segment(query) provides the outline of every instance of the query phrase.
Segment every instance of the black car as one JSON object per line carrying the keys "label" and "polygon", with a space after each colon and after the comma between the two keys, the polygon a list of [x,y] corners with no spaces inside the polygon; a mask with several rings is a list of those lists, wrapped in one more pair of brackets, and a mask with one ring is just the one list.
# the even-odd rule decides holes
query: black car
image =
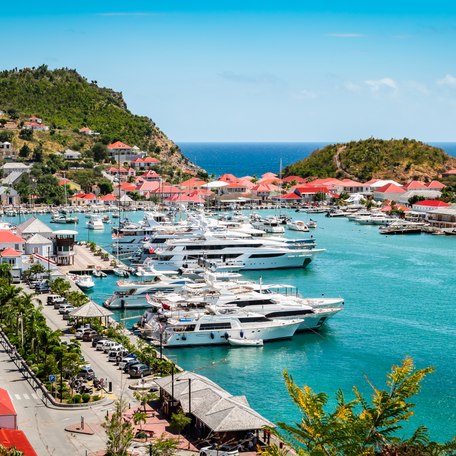
{"label": "black car", "polygon": [[98,335],[93,336],[91,340],[92,342],[92,347],[95,348],[99,340],[107,338],[105,337],[107,336],[103,336],[98,334]]}
{"label": "black car", "polygon": [[129,374],[131,378],[141,378],[152,374],[152,370],[151,367],[141,363],[140,363],[133,365],[129,370]]}
{"label": "black car", "polygon": [[142,364],[141,362],[135,359],[126,363],[126,364],[123,369],[126,374],[130,373],[130,368],[137,364]]}

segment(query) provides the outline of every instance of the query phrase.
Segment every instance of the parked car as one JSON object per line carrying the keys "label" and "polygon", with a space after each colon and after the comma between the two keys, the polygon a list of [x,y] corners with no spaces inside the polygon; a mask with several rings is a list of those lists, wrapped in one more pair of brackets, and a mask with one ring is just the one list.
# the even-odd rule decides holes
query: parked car
{"label": "parked car", "polygon": [[66,302],[66,299],[63,297],[59,295],[51,295],[47,297],[47,305],[53,305],[57,303],[62,304]]}
{"label": "parked car", "polygon": [[129,361],[125,364],[124,369],[123,367],[124,372],[128,374],[130,370],[130,368],[137,364],[142,364],[141,362],[136,359]]}
{"label": "parked car", "polygon": [[129,374],[131,378],[141,378],[152,374],[152,369],[151,367],[146,365],[146,364],[139,363],[134,365],[129,369]]}
{"label": "parked car", "polygon": [[117,364],[119,368],[120,369],[124,369],[127,363],[130,362],[136,361],[137,354],[127,354],[127,355],[122,357],[122,358]]}
{"label": "parked car", "polygon": [[59,308],[59,313],[61,314],[65,314],[70,312],[76,308],[72,305],[68,303],[64,303],[66,304],[62,304]]}
{"label": "parked car", "polygon": [[227,445],[221,445],[220,447],[212,446],[207,446],[200,449],[200,451],[199,455],[202,456],[235,456],[239,455],[239,451],[237,449]]}
{"label": "parked car", "polygon": [[117,360],[122,358],[123,354],[127,354],[128,352],[127,350],[122,347],[117,350],[117,349],[110,350],[108,353],[108,361],[111,362],[116,362]]}
{"label": "parked car", "polygon": [[96,346],[96,350],[99,351],[103,351],[104,344],[110,342],[114,342],[109,339],[105,338],[103,338],[97,342]]}
{"label": "parked car", "polygon": [[106,342],[105,343],[103,346],[102,351],[107,354],[107,353],[113,349],[116,349],[116,347],[121,347],[123,348],[120,344],[114,341],[110,340]]}
{"label": "parked car", "polygon": [[49,282],[46,280],[42,281],[41,281],[35,285],[35,291],[38,293],[48,293],[50,290]]}
{"label": "parked car", "polygon": [[99,335],[96,330],[86,330],[82,335],[82,341],[86,342],[88,341],[92,341],[94,337],[98,336]]}
{"label": "parked car", "polygon": [[105,336],[101,335],[97,335],[97,336],[92,337],[91,343],[92,341],[92,347],[95,348],[100,340],[105,339],[106,339]]}

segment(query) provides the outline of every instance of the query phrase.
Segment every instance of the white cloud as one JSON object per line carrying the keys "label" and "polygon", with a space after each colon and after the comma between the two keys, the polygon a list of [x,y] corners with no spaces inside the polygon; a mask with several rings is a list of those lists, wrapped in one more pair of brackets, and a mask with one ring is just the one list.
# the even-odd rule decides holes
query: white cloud
{"label": "white cloud", "polygon": [[348,81],[343,84],[343,86],[347,91],[355,93],[360,92],[362,89],[362,87],[358,84]]}
{"label": "white cloud", "polygon": [[398,88],[397,84],[393,79],[389,78],[381,78],[383,79],[375,80],[366,80],[365,83],[371,90],[373,92],[377,92],[383,89],[390,89],[395,91],[399,89]]}
{"label": "white cloud", "polygon": [[366,36],[366,35],[358,33],[328,33],[327,36],[339,38],[361,38]]}
{"label": "white cloud", "polygon": [[456,87],[456,77],[455,77],[450,74],[446,74],[445,77],[437,81],[437,84],[440,86],[452,87]]}
{"label": "white cloud", "polygon": [[405,82],[406,88],[407,88],[412,91],[417,92],[423,95],[428,95],[429,91],[428,87],[424,84],[420,82],[411,80],[412,81],[407,81]]}

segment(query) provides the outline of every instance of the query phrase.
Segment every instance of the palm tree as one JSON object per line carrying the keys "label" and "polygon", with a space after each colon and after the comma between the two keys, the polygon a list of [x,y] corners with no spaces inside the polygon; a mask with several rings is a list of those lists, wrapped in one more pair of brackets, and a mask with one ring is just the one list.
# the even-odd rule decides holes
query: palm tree
{"label": "palm tree", "polygon": [[133,420],[135,425],[140,425],[140,433],[142,433],[142,425],[146,423],[147,419],[147,413],[139,409],[133,413]]}
{"label": "palm tree", "polygon": [[55,280],[51,281],[50,286],[52,292],[61,296],[64,296],[67,291],[71,288],[71,286],[69,282],[62,278],[56,278]]}
{"label": "palm tree", "polygon": [[8,283],[9,285],[11,282],[12,278],[11,269],[12,269],[11,265],[10,265],[6,263],[1,263],[0,266],[0,279],[2,279]]}

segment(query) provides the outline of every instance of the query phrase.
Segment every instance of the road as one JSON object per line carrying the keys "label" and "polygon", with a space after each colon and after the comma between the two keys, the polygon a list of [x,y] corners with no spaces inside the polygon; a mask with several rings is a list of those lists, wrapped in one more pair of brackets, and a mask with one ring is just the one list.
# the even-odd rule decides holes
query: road
{"label": "road", "polygon": [[[137,402],[133,396],[133,392],[128,389],[128,385],[138,381],[130,379],[112,363],[108,363],[106,354],[96,351],[89,342],[81,342],[82,353],[85,358],[92,366],[97,377],[102,377],[112,383],[112,394],[106,394],[107,398],[104,405],[94,405],[84,409],[64,409],[47,407],[42,400],[40,391],[35,391],[24,378],[6,352],[0,347],[0,385],[8,390],[16,410],[18,418],[18,428],[24,431],[38,455],[80,455],[85,456],[90,453],[105,448],[106,436],[102,425],[107,412],[113,410],[113,401],[121,395],[132,404]],[[47,295],[41,295],[37,298],[43,303],[43,312],[50,328],[66,330],[67,326],[61,315],[51,306],[45,305]],[[81,423],[81,416],[94,432],[94,435],[77,434],[65,431],[65,427]],[[74,336],[66,332],[62,338],[68,340]],[[25,285],[21,285],[28,292],[32,292]]]}

